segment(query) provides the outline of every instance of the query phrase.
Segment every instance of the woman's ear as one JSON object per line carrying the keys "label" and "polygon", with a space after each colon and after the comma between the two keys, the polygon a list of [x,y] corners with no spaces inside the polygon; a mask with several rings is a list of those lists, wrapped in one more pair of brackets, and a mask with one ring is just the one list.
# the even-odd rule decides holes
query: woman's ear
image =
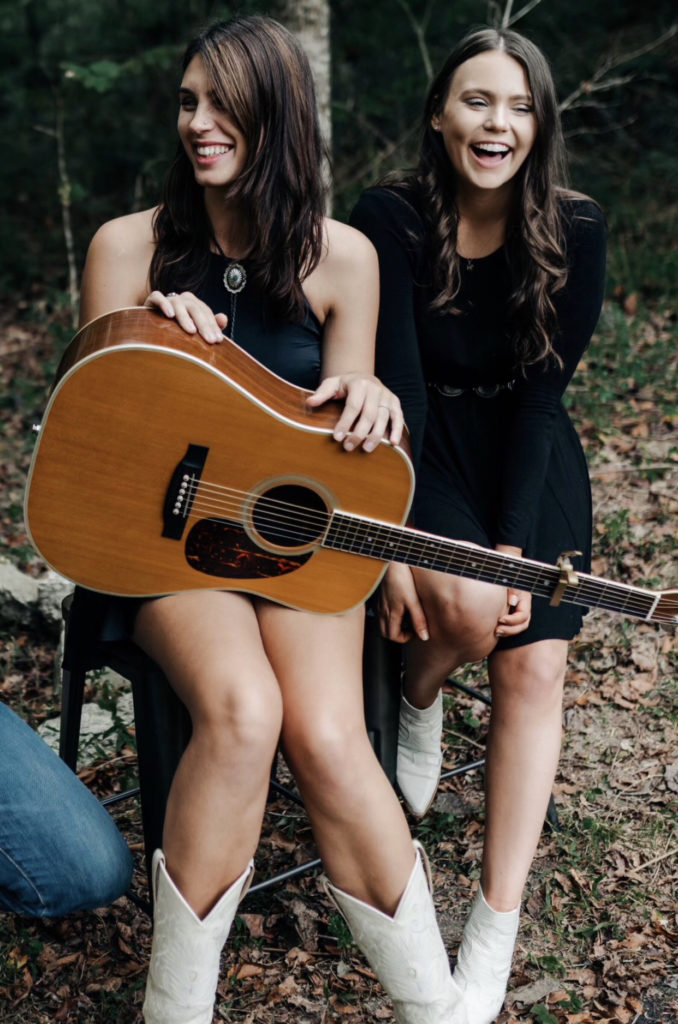
{"label": "woman's ear", "polygon": [[442,108],[440,100],[440,95],[435,95],[432,99],[432,104],[434,107],[435,112],[432,114],[430,123],[433,130],[436,131],[441,131],[440,122],[440,112]]}

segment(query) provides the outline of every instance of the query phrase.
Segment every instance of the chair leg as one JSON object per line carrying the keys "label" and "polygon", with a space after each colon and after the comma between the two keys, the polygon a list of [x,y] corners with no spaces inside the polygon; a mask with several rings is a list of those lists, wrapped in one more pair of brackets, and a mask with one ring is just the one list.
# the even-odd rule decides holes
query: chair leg
{"label": "chair leg", "polygon": [[395,784],[399,711],[400,705],[400,685],[402,646],[382,637],[376,616],[370,608],[366,617],[363,657],[364,705],[367,730],[377,757],[391,784]]}
{"label": "chair leg", "polygon": [[546,814],[546,822],[549,828],[553,831],[559,831],[561,827],[558,814],[557,808],[553,794],[551,794]]}
{"label": "chair leg", "polygon": [[153,852],[162,846],[162,836],[167,800],[176,769],[191,736],[191,723],[188,711],[172,689],[163,673],[149,661],[147,669],[142,672],[131,673],[135,720],[142,816],[146,862],[149,879],[149,892],[153,892],[150,882]]}
{"label": "chair leg", "polygon": [[105,609],[105,597],[77,586],[74,592],[66,596],[62,602],[62,614],[64,622],[64,639],[62,657],[62,681],[59,755],[74,772],[77,767],[77,760],[86,675],[89,670],[102,667],[106,660],[95,648],[93,637],[98,635]]}
{"label": "chair leg", "polygon": [[70,668],[62,670],[62,696],[60,722],[59,755],[64,762],[75,772],[77,768],[77,760],[86,671],[78,667],[77,669]]}

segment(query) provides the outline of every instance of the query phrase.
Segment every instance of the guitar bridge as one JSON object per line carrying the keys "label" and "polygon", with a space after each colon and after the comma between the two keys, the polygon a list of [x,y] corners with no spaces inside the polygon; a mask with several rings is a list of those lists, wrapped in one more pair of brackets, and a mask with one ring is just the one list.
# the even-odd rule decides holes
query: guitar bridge
{"label": "guitar bridge", "polygon": [[167,490],[163,507],[163,527],[162,536],[176,540],[180,540],[190,513],[209,449],[203,445],[189,444],[185,455],[175,468]]}

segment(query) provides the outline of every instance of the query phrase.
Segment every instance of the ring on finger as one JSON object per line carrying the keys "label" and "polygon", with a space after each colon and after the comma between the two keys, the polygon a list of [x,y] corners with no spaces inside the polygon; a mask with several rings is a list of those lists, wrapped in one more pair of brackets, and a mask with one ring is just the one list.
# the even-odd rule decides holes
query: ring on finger
{"label": "ring on finger", "polygon": [[167,293],[167,297],[177,297],[178,295],[178,293],[173,291],[174,292],[171,292]]}

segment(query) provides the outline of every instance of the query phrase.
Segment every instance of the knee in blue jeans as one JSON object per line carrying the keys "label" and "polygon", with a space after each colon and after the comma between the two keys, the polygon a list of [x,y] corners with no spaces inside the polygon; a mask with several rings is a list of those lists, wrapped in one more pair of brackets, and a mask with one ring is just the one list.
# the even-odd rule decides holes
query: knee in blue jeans
{"label": "knee in blue jeans", "polygon": [[[124,840],[111,820],[109,829],[100,827],[83,836],[82,846],[72,850],[68,861],[62,866],[69,871],[62,871],[58,882],[50,896],[50,902],[59,908],[55,914],[62,914],[74,910],[92,909],[110,904],[127,890],[131,880],[133,865],[133,858]],[[52,916],[56,912],[52,910],[48,916]]]}

